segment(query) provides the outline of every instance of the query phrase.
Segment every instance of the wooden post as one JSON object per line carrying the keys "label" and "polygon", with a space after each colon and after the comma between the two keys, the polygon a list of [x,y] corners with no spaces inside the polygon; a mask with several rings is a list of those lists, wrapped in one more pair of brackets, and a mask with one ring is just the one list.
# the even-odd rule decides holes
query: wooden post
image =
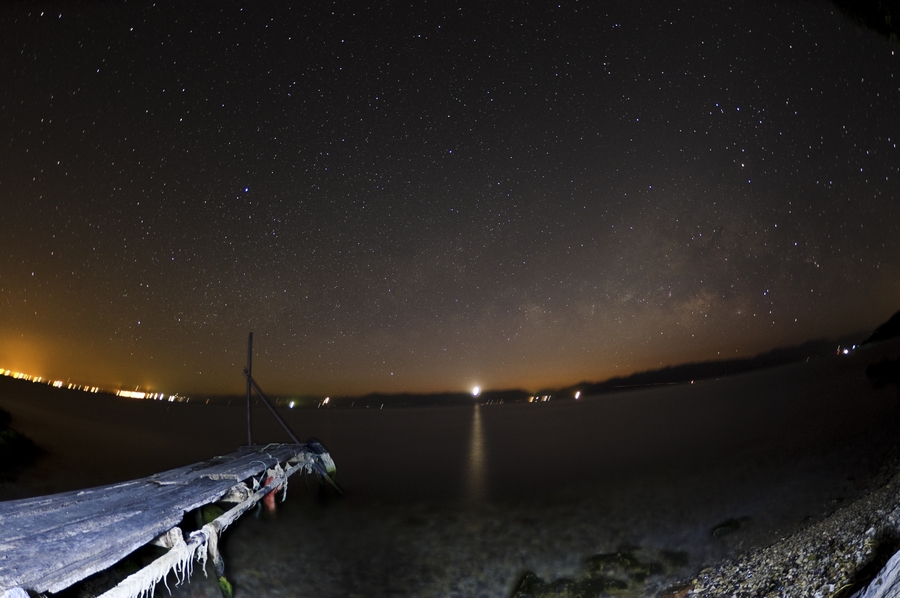
{"label": "wooden post", "polygon": [[284,419],[280,415],[272,404],[246,369],[245,368],[244,374],[248,381],[248,385],[251,385],[268,408],[278,423],[282,426],[294,443],[301,444],[301,442]]}
{"label": "wooden post", "polygon": [[252,390],[250,377],[252,370],[252,351],[253,331],[249,333],[247,353],[247,366],[246,370],[247,374],[247,385],[246,389],[247,409],[247,430],[248,446],[253,446],[252,427],[252,409],[251,394]]}

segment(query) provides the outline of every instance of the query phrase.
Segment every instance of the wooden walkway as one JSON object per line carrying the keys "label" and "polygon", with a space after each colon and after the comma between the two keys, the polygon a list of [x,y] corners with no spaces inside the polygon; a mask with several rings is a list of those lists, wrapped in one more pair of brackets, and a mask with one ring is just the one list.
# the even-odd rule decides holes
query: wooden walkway
{"label": "wooden walkway", "polygon": [[[235,453],[129,482],[48,496],[0,503],[0,596],[25,596],[24,590],[40,593],[60,591],[89,576],[113,565],[137,549],[154,541],[171,549],[151,571],[140,572],[122,582],[117,590],[107,592],[104,596],[136,596],[173,570],[182,578],[189,573],[195,559],[204,562],[208,553],[217,559],[216,542],[221,531],[270,492],[286,483],[288,476],[298,471],[317,472],[328,480],[334,469],[333,460],[317,441],[305,443],[246,447]],[[185,537],[178,526],[188,512],[219,500],[237,504],[213,522]]]}

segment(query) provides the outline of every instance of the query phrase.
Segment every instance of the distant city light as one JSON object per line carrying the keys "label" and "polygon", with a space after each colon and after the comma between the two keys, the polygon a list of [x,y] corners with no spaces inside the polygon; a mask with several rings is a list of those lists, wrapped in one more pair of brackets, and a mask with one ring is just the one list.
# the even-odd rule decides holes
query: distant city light
{"label": "distant city light", "polygon": [[475,386],[472,390],[472,393],[473,397],[477,397],[479,396],[481,392],[481,388],[479,386]]}
{"label": "distant city light", "polygon": [[576,400],[580,398],[581,392],[579,391],[577,391],[574,396],[574,397]]}
{"label": "distant city light", "polygon": [[148,393],[136,391],[104,389],[97,386],[93,386],[67,382],[60,380],[45,380],[43,377],[31,375],[7,369],[0,368],[0,375],[28,381],[35,383],[43,383],[55,388],[73,390],[92,393],[108,393],[127,398],[159,400],[167,400],[170,402],[190,402],[189,398],[176,394],[166,396],[162,393]]}

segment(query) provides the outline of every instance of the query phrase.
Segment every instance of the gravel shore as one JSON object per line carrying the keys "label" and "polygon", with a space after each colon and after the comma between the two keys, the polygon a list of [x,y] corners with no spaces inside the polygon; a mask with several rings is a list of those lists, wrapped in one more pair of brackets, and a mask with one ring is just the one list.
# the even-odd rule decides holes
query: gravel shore
{"label": "gravel shore", "polygon": [[896,473],[887,483],[827,517],[765,548],[754,550],[713,568],[702,570],[693,583],[690,595],[709,597],[829,597],[849,596],[868,585],[887,561],[900,547],[900,473]]}

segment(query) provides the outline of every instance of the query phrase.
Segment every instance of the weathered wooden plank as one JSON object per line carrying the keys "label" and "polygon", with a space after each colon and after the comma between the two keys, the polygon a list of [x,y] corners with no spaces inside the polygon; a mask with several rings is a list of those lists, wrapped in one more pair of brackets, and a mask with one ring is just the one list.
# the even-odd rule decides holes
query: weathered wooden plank
{"label": "weathered wooden plank", "polygon": [[[49,532],[60,527],[69,528],[73,534],[80,523],[92,525],[101,524],[103,513],[107,515],[129,511],[125,508],[130,506],[133,510],[146,510],[144,503],[151,501],[156,504],[163,504],[183,502],[189,498],[205,498],[209,494],[214,494],[222,485],[201,478],[192,484],[184,483],[177,485],[159,487],[152,484],[141,484],[130,486],[125,490],[119,488],[111,489],[106,493],[93,493],[88,500],[68,501],[53,509],[46,507],[39,511],[30,511],[25,507],[8,517],[0,516],[0,524],[6,533],[0,541],[0,547],[5,542]],[[0,508],[6,505],[0,504]]]}
{"label": "weathered wooden plank", "polygon": [[[229,480],[233,482],[228,489],[236,483],[255,475],[267,468],[295,457],[296,450],[282,447],[278,451],[239,453],[203,463],[204,467],[189,466],[126,483],[55,495],[51,498],[29,499],[0,504],[0,529],[18,529],[20,535],[32,535],[59,525],[71,526],[80,520],[91,520],[95,517],[94,513],[121,508],[123,500],[138,509],[144,501],[158,505],[173,502],[180,503],[191,499],[200,505],[210,502],[210,497],[217,494],[222,488],[221,480]],[[3,536],[0,542],[16,538]],[[81,518],[72,514],[82,512]]]}
{"label": "weathered wooden plank", "polygon": [[279,464],[308,463],[311,457],[305,444],[245,448],[235,453],[129,482],[50,496],[0,503],[0,591],[18,587],[38,592],[56,592],[94,573],[110,566],[180,523],[185,513],[221,498],[236,485],[249,479],[263,476],[267,470]]}
{"label": "weathered wooden plank", "polygon": [[[106,489],[108,493],[94,492],[91,501],[76,500],[76,505],[67,499],[61,512],[44,512],[29,532],[48,525],[54,531],[22,535],[32,546],[65,545],[68,553],[82,556],[56,568],[58,573],[65,575],[71,570],[80,570],[84,562],[118,560],[112,556],[135,543],[136,547],[145,544],[145,538],[152,538],[180,522],[183,513],[212,500],[229,489],[233,481],[224,483],[194,476],[203,472],[205,468],[196,468],[179,474],[194,477],[189,489],[186,484],[158,486],[152,483],[132,485],[124,489],[120,486]],[[46,569],[58,561],[58,556],[49,554],[42,547],[29,560],[33,568]],[[88,513],[77,518],[74,524],[59,529],[60,515],[64,519],[72,513]],[[256,470],[264,472],[266,466],[273,465],[272,459],[258,459]],[[141,539],[135,541],[135,535]]]}
{"label": "weathered wooden plank", "polygon": [[215,563],[220,557],[217,546],[219,534],[245,512],[265,496],[269,491],[273,491],[286,481],[289,476],[299,470],[307,467],[308,461],[301,461],[285,470],[278,471],[268,484],[249,494],[243,500],[208,524],[184,538],[178,530],[171,539],[172,547],[169,552],[121,582],[114,588],[103,594],[97,598],[133,598],[145,596],[148,592],[152,594],[152,588],[172,570],[183,576],[191,569],[189,563],[197,557],[197,553],[206,547],[206,557]]}

